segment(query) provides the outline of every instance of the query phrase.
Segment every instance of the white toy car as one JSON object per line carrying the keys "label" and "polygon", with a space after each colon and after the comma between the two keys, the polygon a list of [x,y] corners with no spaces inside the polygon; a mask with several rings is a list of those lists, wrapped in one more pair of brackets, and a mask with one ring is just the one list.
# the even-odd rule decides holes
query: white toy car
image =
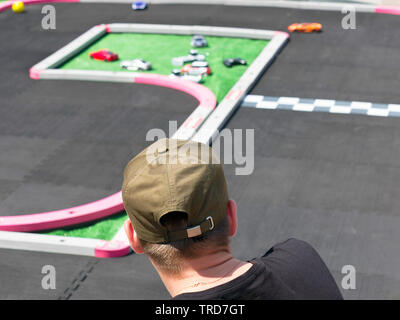
{"label": "white toy car", "polygon": [[178,78],[195,82],[199,83],[203,81],[203,79],[202,75],[192,75],[182,74],[180,70],[176,69],[174,69],[170,75],[170,77],[174,78]]}
{"label": "white toy car", "polygon": [[198,51],[193,49],[191,49],[189,55],[185,56],[177,57],[173,58],[171,62],[173,66],[182,66],[186,63],[197,61],[205,61],[206,59],[206,57],[204,55],[198,54]]}
{"label": "white toy car", "polygon": [[146,70],[151,70],[152,66],[150,62],[140,59],[136,59],[132,60],[125,60],[120,63],[120,67],[131,71]]}

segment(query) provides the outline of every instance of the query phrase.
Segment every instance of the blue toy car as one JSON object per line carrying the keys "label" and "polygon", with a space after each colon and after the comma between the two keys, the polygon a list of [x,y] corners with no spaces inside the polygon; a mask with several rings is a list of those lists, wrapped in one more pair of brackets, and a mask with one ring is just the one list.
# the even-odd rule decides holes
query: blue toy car
{"label": "blue toy car", "polygon": [[147,8],[147,3],[144,1],[136,1],[132,3],[132,9],[135,10],[143,10]]}
{"label": "blue toy car", "polygon": [[207,47],[208,44],[207,43],[206,39],[201,35],[196,35],[192,37],[191,42],[191,46],[194,47]]}

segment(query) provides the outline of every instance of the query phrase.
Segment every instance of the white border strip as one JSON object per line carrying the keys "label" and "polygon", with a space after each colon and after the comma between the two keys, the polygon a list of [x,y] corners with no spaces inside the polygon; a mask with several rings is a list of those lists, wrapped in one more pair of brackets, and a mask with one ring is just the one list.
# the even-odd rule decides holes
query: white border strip
{"label": "white border strip", "polygon": [[80,36],[65,46],[31,68],[41,70],[45,69],[54,68],[60,65],[81,51],[95,41],[103,36],[107,33],[106,27],[103,25],[93,27]]}
{"label": "white border strip", "polygon": [[[262,7],[288,8],[293,9],[312,10],[335,11],[342,11],[344,7],[352,6],[359,12],[375,12],[376,5],[357,3],[333,2],[302,1],[293,1],[245,0],[148,0],[148,4],[153,4],[194,5],[218,5],[229,6]],[[123,4],[128,3],[132,3],[132,0],[80,0],[81,3],[118,3]]]}
{"label": "white border strip", "polygon": [[189,35],[201,34],[205,36],[241,37],[246,38],[254,39],[269,40],[275,36],[275,31],[265,30],[259,29],[239,28],[204,26],[195,25],[191,26],[183,25],[174,25],[154,24],[150,25],[146,24],[128,24],[116,23],[107,25],[109,32],[116,33],[149,33],[166,34]]}
{"label": "white border strip", "polygon": [[12,232],[4,231],[0,231],[0,248],[11,249],[35,251],[80,255],[91,256],[95,256],[95,249],[102,240],[72,237],[65,237],[49,235],[29,233]]}
{"label": "white border strip", "polygon": [[[375,12],[376,5],[353,3],[331,2],[301,1],[297,1],[251,0],[148,0],[147,2],[150,4],[195,5],[213,5],[236,6],[263,7],[269,7],[286,8],[308,10],[338,11],[342,11],[344,7],[352,6],[359,12]],[[81,3],[108,3],[131,4],[133,0],[80,0]]]}
{"label": "white border strip", "polygon": [[133,83],[135,76],[136,72],[120,72],[106,71],[84,70],[69,70],[51,69],[47,69],[40,72],[40,79],[53,80],[74,80],[87,81],[110,82],[114,82]]}

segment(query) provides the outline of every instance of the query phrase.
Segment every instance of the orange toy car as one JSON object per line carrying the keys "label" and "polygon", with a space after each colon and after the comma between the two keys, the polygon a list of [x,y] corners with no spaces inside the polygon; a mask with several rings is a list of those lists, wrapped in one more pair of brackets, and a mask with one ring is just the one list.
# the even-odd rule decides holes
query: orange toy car
{"label": "orange toy car", "polygon": [[288,30],[291,32],[295,32],[295,31],[299,32],[303,32],[310,33],[314,31],[319,32],[322,30],[322,25],[319,23],[294,23],[288,27]]}

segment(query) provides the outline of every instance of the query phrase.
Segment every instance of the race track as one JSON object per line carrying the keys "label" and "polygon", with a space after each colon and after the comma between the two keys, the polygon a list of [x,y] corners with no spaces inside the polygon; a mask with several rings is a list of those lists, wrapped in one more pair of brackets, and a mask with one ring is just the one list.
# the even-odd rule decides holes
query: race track
{"label": "race track", "polygon": [[[398,16],[357,13],[357,30],[345,30],[341,28],[342,13],[290,9],[212,6],[152,5],[147,11],[135,13],[126,5],[89,4],[57,4],[57,29],[49,32],[41,29],[41,5],[27,7],[27,13],[18,16],[9,11],[0,13],[0,26],[8,32],[1,33],[0,62],[3,78],[0,84],[0,149],[8,151],[0,153],[0,211],[2,215],[19,214],[57,209],[95,200],[119,190],[122,180],[122,169],[129,160],[147,145],[145,134],[151,128],[168,129],[168,121],[175,120],[180,124],[197,105],[191,96],[169,89],[150,86],[68,81],[34,81],[27,76],[30,67],[96,24],[120,22],[209,25],[266,29],[284,31],[291,22],[316,20],[324,25],[324,33],[311,35],[295,34],[277,59],[257,83],[250,94],[385,103],[400,103],[399,78],[400,54],[400,34],[394,31],[400,21]],[[228,128],[255,129],[255,167],[252,176],[235,176],[233,166],[225,166],[230,196],[238,202],[239,232],[232,242],[232,252],[240,258],[249,259],[264,253],[277,242],[293,237],[308,241],[318,250],[340,284],[342,266],[350,264],[357,268],[357,290],[341,290],[346,299],[400,299],[400,256],[397,244],[400,240],[400,199],[397,194],[400,186],[400,119],[396,118],[240,108],[227,124]],[[145,257],[133,254],[119,259],[103,259],[0,249],[0,299],[161,299],[170,297]],[[44,291],[41,286],[41,267],[48,264],[57,269],[57,289]],[[39,148],[43,157],[36,157]]]}

